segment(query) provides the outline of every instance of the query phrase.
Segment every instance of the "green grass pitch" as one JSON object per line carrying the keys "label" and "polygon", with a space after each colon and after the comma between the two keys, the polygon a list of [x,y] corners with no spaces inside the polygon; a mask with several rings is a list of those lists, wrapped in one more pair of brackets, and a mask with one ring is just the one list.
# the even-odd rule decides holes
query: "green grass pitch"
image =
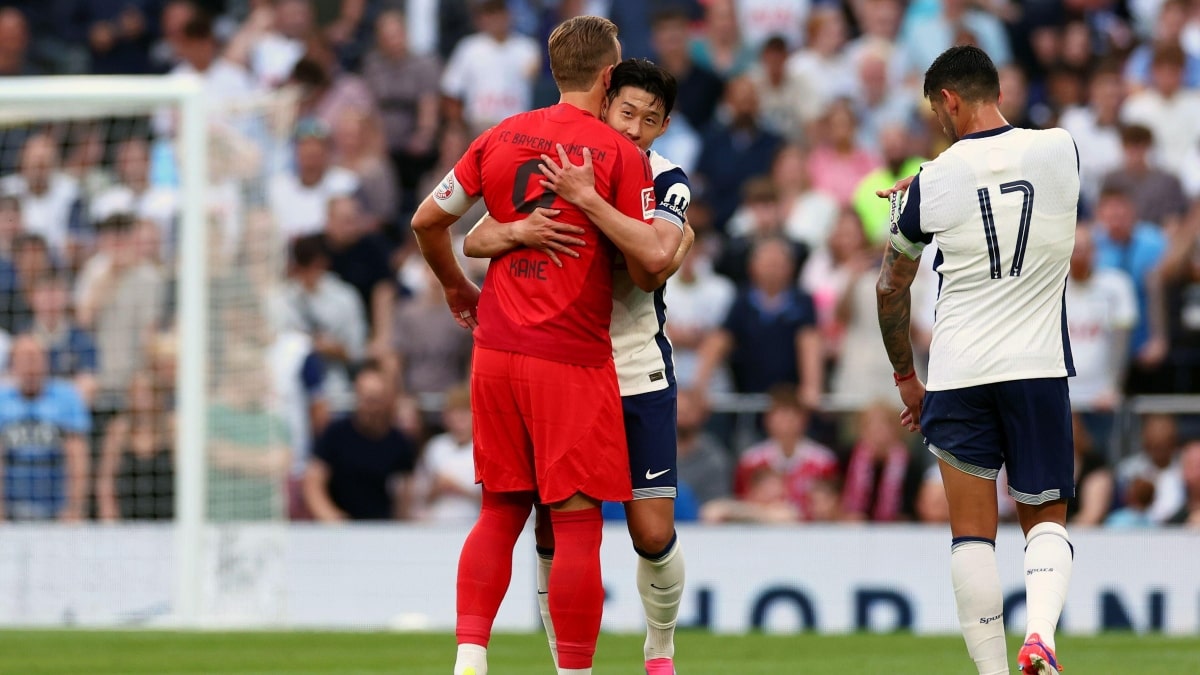
{"label": "green grass pitch", "polygon": [[[406,675],[450,675],[454,656],[454,637],[448,634],[274,632],[225,633],[77,631],[0,631],[0,675],[196,675],[297,675],[312,674],[349,675],[401,674]],[[800,673],[843,673],[868,675],[959,674],[974,672],[959,637],[915,637],[907,634],[828,636],[722,636],[684,631],[677,638],[677,668],[682,675],[773,675]],[[1200,638],[1172,638],[1126,634],[1108,634],[1089,638],[1061,637],[1059,646],[1068,674],[1137,673],[1141,675],[1186,675],[1200,673]],[[494,637],[490,651],[490,675],[533,675],[553,673],[543,637],[537,634],[500,634]],[[630,675],[641,673],[641,636],[604,634],[600,640],[595,675]],[[1019,643],[1009,645],[1013,660]]]}

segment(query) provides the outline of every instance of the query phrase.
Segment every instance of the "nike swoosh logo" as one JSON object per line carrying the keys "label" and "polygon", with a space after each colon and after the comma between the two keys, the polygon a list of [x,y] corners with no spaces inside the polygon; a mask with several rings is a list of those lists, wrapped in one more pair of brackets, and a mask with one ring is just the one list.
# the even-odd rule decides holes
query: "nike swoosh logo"
{"label": "nike swoosh logo", "polygon": [[537,591],[537,594],[540,595],[548,595],[548,591]]}
{"label": "nike swoosh logo", "polygon": [[659,590],[669,590],[679,585],[679,581],[675,583],[670,585],[666,587],[659,587],[652,583],[649,585],[653,588]]}
{"label": "nike swoosh logo", "polygon": [[644,477],[648,480],[652,480],[669,472],[672,469],[667,469],[655,473],[651,473],[648,469]]}

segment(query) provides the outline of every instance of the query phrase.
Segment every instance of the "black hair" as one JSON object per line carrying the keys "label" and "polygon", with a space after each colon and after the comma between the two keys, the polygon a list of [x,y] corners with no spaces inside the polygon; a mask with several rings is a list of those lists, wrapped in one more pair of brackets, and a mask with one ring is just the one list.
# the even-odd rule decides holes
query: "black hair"
{"label": "black hair", "polygon": [[187,20],[182,28],[182,36],[191,40],[209,40],[215,37],[212,17],[205,12],[197,10],[191,18]]}
{"label": "black hair", "polygon": [[330,75],[323,66],[315,59],[307,55],[296,62],[289,76],[290,81],[303,86],[318,88],[323,88],[330,85]]}
{"label": "black hair", "polygon": [[955,92],[964,100],[970,102],[994,102],[998,100],[1000,92],[998,71],[989,56],[980,48],[968,45],[951,47],[938,56],[926,72],[924,82],[923,93],[926,98],[931,98],[943,89]]}
{"label": "black hair", "polygon": [[625,59],[613,69],[608,95],[610,103],[623,87],[633,87],[645,91],[654,97],[654,103],[662,102],[665,117],[671,114],[676,99],[678,87],[675,77],[663,68],[644,58]]}
{"label": "black hair", "polygon": [[126,212],[118,212],[104,218],[95,225],[95,230],[97,233],[110,232],[117,234],[123,234],[131,231],[134,227],[136,223],[133,214]]}
{"label": "black hair", "polygon": [[297,267],[308,268],[321,261],[327,261],[328,257],[323,234],[314,234],[296,238],[292,245],[292,258]]}
{"label": "black hair", "polygon": [[657,28],[664,24],[677,22],[690,23],[691,17],[686,10],[677,5],[672,5],[653,14],[651,18],[651,28]]}

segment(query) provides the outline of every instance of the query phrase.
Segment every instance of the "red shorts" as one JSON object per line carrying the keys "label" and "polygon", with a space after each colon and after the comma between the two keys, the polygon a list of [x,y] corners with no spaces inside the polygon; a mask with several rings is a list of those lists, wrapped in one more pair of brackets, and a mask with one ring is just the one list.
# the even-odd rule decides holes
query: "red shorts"
{"label": "red shorts", "polygon": [[601,501],[625,502],[632,498],[629,463],[619,389],[612,360],[604,367],[588,367],[551,361],[525,355],[476,347],[474,351],[471,380],[476,478],[491,492],[537,491],[541,502],[552,505],[580,493]]}

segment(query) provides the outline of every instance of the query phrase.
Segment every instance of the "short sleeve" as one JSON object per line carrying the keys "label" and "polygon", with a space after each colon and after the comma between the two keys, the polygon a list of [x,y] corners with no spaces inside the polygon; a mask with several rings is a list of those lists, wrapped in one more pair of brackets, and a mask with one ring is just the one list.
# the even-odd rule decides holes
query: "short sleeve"
{"label": "short sleeve", "polygon": [[442,93],[450,98],[461,99],[466,96],[466,72],[469,48],[474,43],[470,40],[463,40],[452,53],[442,73],[440,85]]}
{"label": "short sleeve", "polygon": [[[479,135],[455,165],[452,174],[458,185],[452,183],[448,186],[451,191],[462,190],[469,197],[478,197],[484,193],[484,182],[480,165],[488,141],[492,136],[492,130],[490,129]],[[443,185],[438,185],[438,193],[447,187],[443,180]],[[435,192],[434,197],[441,199]]]}
{"label": "short sleeve", "polygon": [[653,216],[670,222],[679,228],[683,228],[691,198],[690,183],[682,169],[675,167],[658,175],[654,179],[654,189],[657,202]]}
{"label": "short sleeve", "polygon": [[319,459],[327,465],[332,465],[338,443],[338,439],[335,438],[335,434],[341,425],[340,421],[328,425],[324,431],[318,436],[313,447],[313,456]]}
{"label": "short sleeve", "polygon": [[1128,275],[1118,270],[1112,270],[1111,278],[1112,294],[1112,317],[1113,327],[1119,329],[1131,329],[1139,322],[1139,310],[1134,287],[1132,282]]}
{"label": "short sleeve", "polygon": [[814,302],[811,295],[801,290],[797,290],[797,307],[798,309],[797,328],[801,330],[816,327],[817,323],[817,316]]}
{"label": "short sleeve", "polygon": [[326,380],[326,368],[324,362],[318,354],[312,352],[305,358],[300,371],[300,378],[303,389],[309,399],[319,398],[324,392],[324,384]]}
{"label": "short sleeve", "polygon": [[88,434],[91,429],[91,420],[90,415],[79,394],[73,386],[63,383],[59,391],[62,418],[60,422],[65,432],[76,434]]}
{"label": "short sleeve", "polygon": [[654,219],[656,202],[654,184],[648,158],[630,142],[622,140],[618,142],[618,166],[614,168],[613,195],[613,204],[622,213],[630,217],[643,220],[648,224]]}
{"label": "short sleeve", "polygon": [[918,258],[926,245],[932,243],[933,238],[932,234],[924,232],[921,227],[921,210],[920,175],[919,172],[910,185],[906,193],[906,199],[898,217],[892,225],[889,239],[892,247],[909,258],[914,260]]}
{"label": "short sleeve", "polygon": [[405,435],[397,431],[394,432],[395,440],[396,456],[394,464],[392,468],[392,473],[399,474],[411,474],[415,470],[416,464],[416,454],[410,441]]}

